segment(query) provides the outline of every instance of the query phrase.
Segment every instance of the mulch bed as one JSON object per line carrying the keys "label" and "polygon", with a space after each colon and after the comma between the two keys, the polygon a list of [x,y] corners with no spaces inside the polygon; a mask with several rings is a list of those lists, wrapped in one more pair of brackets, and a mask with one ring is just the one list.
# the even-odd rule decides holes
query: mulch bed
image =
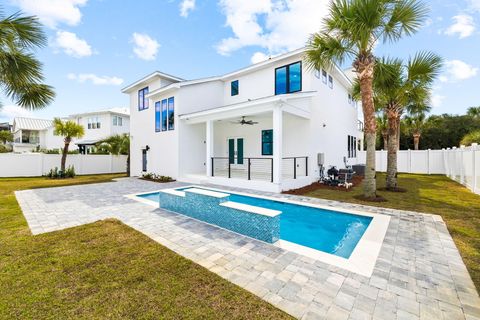
{"label": "mulch bed", "polygon": [[298,189],[290,190],[282,192],[286,194],[301,195],[318,190],[319,189],[336,190],[345,192],[349,192],[360,185],[364,177],[360,176],[353,176],[352,180],[353,186],[348,189],[343,186],[342,187],[338,186],[331,186],[316,182],[312,184]]}

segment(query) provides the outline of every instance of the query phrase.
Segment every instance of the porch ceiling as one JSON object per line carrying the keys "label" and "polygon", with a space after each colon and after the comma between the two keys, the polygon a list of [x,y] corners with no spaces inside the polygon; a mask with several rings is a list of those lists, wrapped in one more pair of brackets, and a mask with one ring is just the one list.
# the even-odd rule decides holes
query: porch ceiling
{"label": "porch ceiling", "polygon": [[273,111],[274,107],[281,106],[283,111],[299,117],[310,119],[310,113],[309,100],[317,93],[313,91],[309,92],[303,92],[292,94],[271,96],[267,97],[219,107],[205,110],[198,112],[180,115],[180,119],[192,124],[213,120],[235,118],[243,116],[249,116]]}

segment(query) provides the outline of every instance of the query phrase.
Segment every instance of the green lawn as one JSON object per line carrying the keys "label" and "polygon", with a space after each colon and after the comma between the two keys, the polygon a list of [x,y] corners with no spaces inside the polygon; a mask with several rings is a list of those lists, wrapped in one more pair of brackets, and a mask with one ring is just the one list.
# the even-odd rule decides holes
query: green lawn
{"label": "green lawn", "polygon": [[[358,186],[348,192],[324,189],[319,189],[303,194],[308,196],[361,204],[436,214],[441,215],[447,224],[449,230],[478,289],[480,289],[480,196],[474,194],[461,185],[444,176],[436,175],[425,175],[399,174],[399,186],[408,190],[406,193],[398,193],[381,191],[377,193],[389,201],[380,203],[364,202],[353,197],[362,193],[362,187]],[[385,174],[379,173],[377,177],[377,188],[385,187]]]}
{"label": "green lawn", "polygon": [[115,220],[108,220],[61,231],[36,236],[32,236],[14,196],[13,190],[110,181],[116,175],[98,175],[94,176],[79,176],[71,180],[47,180],[43,178],[0,178],[0,319],[26,318],[31,319],[50,319],[81,318],[88,319],[111,318],[150,319],[166,318],[171,319],[207,319],[211,318],[230,319],[286,319],[290,317],[266,302],[200,266],[178,255],[138,232]]}

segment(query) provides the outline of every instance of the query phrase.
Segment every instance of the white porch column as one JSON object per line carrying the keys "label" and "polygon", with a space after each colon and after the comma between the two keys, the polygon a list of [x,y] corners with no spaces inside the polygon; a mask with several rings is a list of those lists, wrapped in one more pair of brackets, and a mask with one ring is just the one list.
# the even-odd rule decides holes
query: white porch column
{"label": "white porch column", "polygon": [[214,124],[212,120],[208,120],[207,122],[206,120],[206,157],[205,161],[206,167],[206,173],[207,177],[211,177],[213,168],[212,167],[212,161],[211,159],[214,155]]}
{"label": "white porch column", "polygon": [[283,138],[283,112],[280,105],[274,107],[273,112],[273,145],[273,182],[276,184],[280,184],[282,180],[282,158],[283,150],[282,152]]}

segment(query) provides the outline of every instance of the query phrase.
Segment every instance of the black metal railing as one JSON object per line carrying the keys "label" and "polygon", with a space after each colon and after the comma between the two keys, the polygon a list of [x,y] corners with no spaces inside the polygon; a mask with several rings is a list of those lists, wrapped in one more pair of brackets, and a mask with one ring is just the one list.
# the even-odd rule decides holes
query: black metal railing
{"label": "black metal railing", "polygon": [[[273,158],[269,157],[244,157],[244,159],[224,157],[211,157],[211,163],[212,171],[210,175],[220,177],[245,179],[248,180],[256,180],[273,182]],[[297,177],[304,177],[308,176],[308,156],[303,156],[301,157],[288,157],[282,158],[282,178],[287,179],[297,179]]]}
{"label": "black metal railing", "polygon": [[289,179],[297,179],[297,177],[304,177],[308,176],[308,156],[304,156],[300,157],[286,157],[282,158],[282,177]]}
{"label": "black metal railing", "polygon": [[212,172],[212,176],[226,177],[231,178],[238,178],[250,180],[257,180],[273,182],[273,158],[247,157],[240,159],[236,157],[232,159],[228,157],[212,157],[211,160]]}

